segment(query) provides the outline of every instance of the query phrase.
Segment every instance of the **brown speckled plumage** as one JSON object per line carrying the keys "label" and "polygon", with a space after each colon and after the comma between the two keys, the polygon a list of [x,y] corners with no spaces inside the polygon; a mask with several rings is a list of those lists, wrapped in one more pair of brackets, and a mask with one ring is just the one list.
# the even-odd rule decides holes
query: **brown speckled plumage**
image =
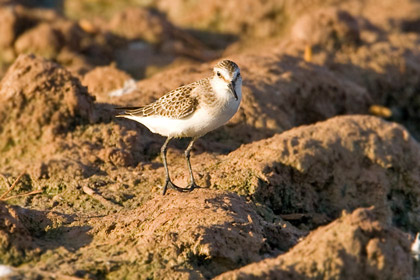
{"label": "brown speckled plumage", "polygon": [[163,116],[178,119],[184,118],[193,113],[197,109],[198,103],[198,96],[196,90],[202,84],[208,84],[209,87],[211,84],[205,78],[206,81],[201,80],[178,88],[169,92],[154,102],[146,106],[131,110],[127,110],[125,113],[130,115],[144,117],[156,115],[157,116]]}
{"label": "brown speckled plumage", "polygon": [[[160,150],[165,171],[165,182],[163,186],[163,196],[169,187],[180,192],[188,192],[199,187],[195,182],[190,160],[190,154],[194,143],[198,138],[228,122],[238,110],[242,96],[242,81],[239,68],[234,62],[227,60],[223,60],[214,67],[214,76],[207,78],[198,81],[178,88],[169,92],[154,102],[143,107],[134,107],[116,108],[119,110],[126,110],[123,114],[116,116],[131,119],[145,125],[150,131],[168,137]],[[170,178],[166,155],[168,145],[172,138],[191,137],[191,141],[185,151],[185,156],[190,176],[190,181],[187,187],[183,188],[177,186],[172,182]]]}
{"label": "brown speckled plumage", "polygon": [[[128,115],[143,117],[154,116],[162,116],[177,119],[181,119],[187,117],[199,108],[200,103],[207,106],[210,105],[214,105],[217,100],[212,88],[210,81],[211,78],[206,78],[181,87],[180,87],[169,92],[154,102],[143,107],[133,108],[125,111],[124,113]],[[239,68],[236,63],[229,60],[224,60],[216,64],[214,68],[225,68],[231,73],[235,72]]]}

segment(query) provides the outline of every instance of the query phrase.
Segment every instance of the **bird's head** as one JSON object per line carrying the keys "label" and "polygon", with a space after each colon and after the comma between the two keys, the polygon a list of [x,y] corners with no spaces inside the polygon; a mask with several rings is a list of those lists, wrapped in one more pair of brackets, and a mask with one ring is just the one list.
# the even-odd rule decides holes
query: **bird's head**
{"label": "bird's head", "polygon": [[213,70],[214,72],[214,79],[221,83],[225,83],[230,90],[234,96],[237,101],[238,99],[238,95],[236,89],[236,85],[242,82],[242,79],[240,74],[240,70],[237,64],[232,61],[228,60],[222,60],[216,64]]}

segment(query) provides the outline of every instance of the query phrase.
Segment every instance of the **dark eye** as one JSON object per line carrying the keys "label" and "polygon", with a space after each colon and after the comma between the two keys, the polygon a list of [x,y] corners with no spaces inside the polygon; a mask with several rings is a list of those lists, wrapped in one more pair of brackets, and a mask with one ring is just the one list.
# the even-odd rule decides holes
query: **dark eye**
{"label": "dark eye", "polygon": [[221,76],[220,72],[217,72],[217,76],[220,77],[221,77]]}

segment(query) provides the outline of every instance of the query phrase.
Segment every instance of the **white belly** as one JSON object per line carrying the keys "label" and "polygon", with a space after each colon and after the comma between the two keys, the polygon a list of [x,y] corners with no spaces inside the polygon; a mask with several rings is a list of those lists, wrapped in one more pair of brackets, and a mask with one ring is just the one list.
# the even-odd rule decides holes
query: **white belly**
{"label": "white belly", "polygon": [[223,106],[216,108],[208,108],[202,107],[186,118],[180,119],[171,119],[167,117],[157,116],[142,117],[130,116],[125,116],[125,117],[141,123],[147,127],[151,132],[160,134],[160,135],[168,137],[199,137],[219,127],[228,122],[237,111],[239,107],[240,101],[233,98],[230,98]]}

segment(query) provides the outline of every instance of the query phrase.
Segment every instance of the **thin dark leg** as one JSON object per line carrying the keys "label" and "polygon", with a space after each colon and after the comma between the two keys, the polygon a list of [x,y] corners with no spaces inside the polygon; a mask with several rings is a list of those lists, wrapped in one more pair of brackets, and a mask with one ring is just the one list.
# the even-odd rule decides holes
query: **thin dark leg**
{"label": "thin dark leg", "polygon": [[168,169],[166,157],[167,147],[168,144],[172,138],[170,137],[168,137],[161,148],[161,155],[163,160],[165,171],[165,184],[163,190],[163,195],[167,194],[166,193],[169,182],[171,182]]}
{"label": "thin dark leg", "polygon": [[190,182],[189,186],[188,191],[192,191],[194,188],[198,188],[199,186],[196,185],[193,173],[191,166],[190,159],[190,153],[192,149],[194,142],[199,138],[193,138],[185,151],[185,158],[186,158],[189,171],[190,175]]}
{"label": "thin dark leg", "polygon": [[179,187],[174,184],[171,180],[169,175],[169,171],[168,169],[166,156],[167,150],[167,146],[170,141],[172,138],[173,137],[168,137],[165,142],[161,148],[161,155],[163,160],[165,171],[165,184],[163,190],[163,195],[165,195],[168,187],[170,187],[178,191],[183,192],[187,191],[188,190]]}

